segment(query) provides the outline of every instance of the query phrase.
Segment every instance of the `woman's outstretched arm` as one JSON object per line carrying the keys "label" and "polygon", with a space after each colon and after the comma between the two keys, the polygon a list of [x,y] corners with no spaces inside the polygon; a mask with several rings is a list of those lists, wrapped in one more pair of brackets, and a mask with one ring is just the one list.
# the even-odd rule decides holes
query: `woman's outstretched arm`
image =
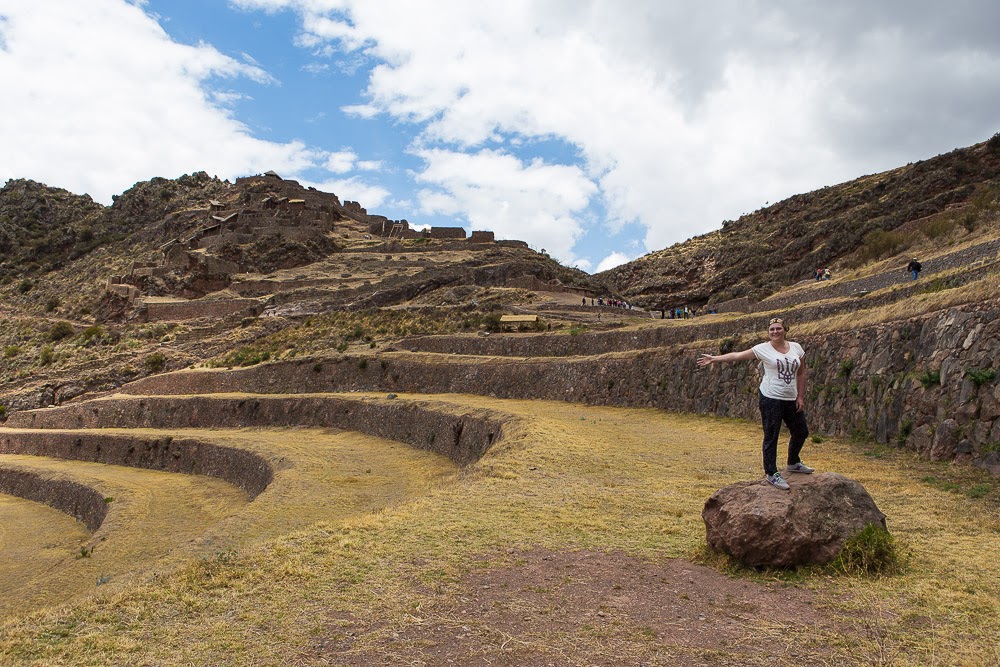
{"label": "woman's outstretched arm", "polygon": [[697,364],[702,367],[708,366],[713,363],[720,363],[742,361],[755,359],[756,356],[751,348],[740,352],[733,352],[721,355],[716,355],[702,354],[697,360]]}

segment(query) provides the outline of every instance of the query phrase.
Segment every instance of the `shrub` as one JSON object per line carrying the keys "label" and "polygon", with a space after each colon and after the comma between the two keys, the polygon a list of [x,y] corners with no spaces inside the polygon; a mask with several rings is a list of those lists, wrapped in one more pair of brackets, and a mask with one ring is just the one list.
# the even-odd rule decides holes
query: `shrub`
{"label": "shrub", "polygon": [[55,357],[53,349],[51,346],[45,346],[40,350],[39,361],[40,365],[48,365],[53,362]]}
{"label": "shrub", "polygon": [[7,416],[7,410],[6,406],[2,405],[0,405],[0,421],[2,421],[6,420]]}
{"label": "shrub", "polygon": [[940,371],[933,371],[928,369],[917,375],[917,379],[926,390],[933,386],[940,385]]}
{"label": "shrub", "polygon": [[899,447],[903,447],[911,434],[914,425],[912,419],[906,418],[901,421],[899,431],[896,437],[897,443]]}
{"label": "shrub", "polygon": [[53,296],[48,299],[45,304],[45,312],[49,313],[55,311],[61,304],[61,300],[57,297]]}
{"label": "shrub", "polygon": [[840,377],[849,378],[855,366],[855,361],[852,359],[845,359],[840,363],[839,372],[838,374]]}
{"label": "shrub", "polygon": [[732,352],[737,347],[738,339],[731,337],[727,337],[720,342],[719,347],[719,355],[726,354]]}
{"label": "shrub", "polygon": [[100,325],[91,325],[83,330],[81,333],[81,340],[83,344],[87,344],[93,340],[102,338],[105,332],[104,328]]}
{"label": "shrub", "polygon": [[890,575],[902,572],[903,560],[897,548],[894,537],[879,525],[869,524],[860,532],[846,541],[832,565],[834,569],[847,574],[874,575]]}
{"label": "shrub", "polygon": [[937,217],[926,222],[920,226],[920,230],[929,240],[935,240],[949,235],[956,228],[956,223],[954,219],[943,217]]}
{"label": "shrub", "polygon": [[1000,131],[991,137],[987,142],[987,146],[990,152],[996,154],[1000,154]]}
{"label": "shrub", "polygon": [[992,382],[997,377],[997,371],[991,368],[983,369],[970,368],[965,370],[965,377],[973,382],[978,387],[988,382]]}
{"label": "shrub", "polygon": [[156,352],[146,357],[144,361],[144,365],[150,373],[157,373],[163,370],[166,364],[166,358],[161,352]]}
{"label": "shrub", "polygon": [[6,359],[12,358],[18,355],[21,351],[20,347],[16,345],[10,345],[4,349],[3,356]]}
{"label": "shrub", "polygon": [[34,285],[32,281],[28,279],[23,279],[19,284],[17,289],[19,293],[24,294],[28,292],[33,289]]}
{"label": "shrub", "polygon": [[358,368],[362,370],[366,369],[368,365],[368,360],[366,359],[361,359],[358,363]]}
{"label": "shrub", "polygon": [[500,318],[501,320],[501,315],[497,313],[489,313],[482,318],[482,324],[488,332],[499,332],[501,329]]}
{"label": "shrub", "polygon": [[877,229],[865,235],[863,244],[857,253],[857,259],[862,263],[879,259],[895,254],[909,246],[909,238],[901,232]]}
{"label": "shrub", "polygon": [[73,335],[74,331],[72,326],[69,322],[61,321],[54,324],[50,329],[48,333],[48,339],[52,342],[56,342]]}

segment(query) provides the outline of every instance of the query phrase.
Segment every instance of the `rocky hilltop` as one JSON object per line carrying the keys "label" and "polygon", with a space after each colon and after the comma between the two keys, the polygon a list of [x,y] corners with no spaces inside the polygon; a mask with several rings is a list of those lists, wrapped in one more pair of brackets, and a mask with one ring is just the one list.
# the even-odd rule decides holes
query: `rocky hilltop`
{"label": "rocky hilltop", "polygon": [[696,237],[596,275],[625,298],[648,307],[704,306],[742,297],[757,301],[788,285],[811,277],[817,267],[833,267],[838,272],[903,251],[921,236],[934,237],[947,223],[934,216],[950,212],[952,222],[972,228],[982,207],[1000,185],[1000,133],[988,141],[882,173],[862,177],[846,183],[795,196],[723,224],[720,230]]}

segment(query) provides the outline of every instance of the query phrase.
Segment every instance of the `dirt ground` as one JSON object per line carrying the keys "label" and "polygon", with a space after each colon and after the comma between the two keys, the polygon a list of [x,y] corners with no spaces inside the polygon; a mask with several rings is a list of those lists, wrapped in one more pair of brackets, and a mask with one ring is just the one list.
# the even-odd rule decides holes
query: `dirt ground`
{"label": "dirt ground", "polygon": [[[317,642],[307,662],[343,665],[464,665],[468,666],[663,665],[830,664],[829,638],[834,635],[847,636],[857,631],[835,621],[810,592],[786,584],[765,584],[730,578],[710,568],[679,559],[653,564],[618,553],[589,551],[563,552],[537,550],[510,554],[511,566],[474,570],[444,591],[427,591],[425,602],[404,623],[396,625],[332,614],[328,634]],[[792,630],[799,643],[803,635],[816,638],[813,646],[784,640],[785,630]]]}

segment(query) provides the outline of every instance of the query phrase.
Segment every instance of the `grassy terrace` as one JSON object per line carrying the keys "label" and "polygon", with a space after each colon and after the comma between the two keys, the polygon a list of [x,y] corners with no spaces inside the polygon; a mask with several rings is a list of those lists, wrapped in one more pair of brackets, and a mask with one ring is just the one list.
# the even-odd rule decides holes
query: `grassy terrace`
{"label": "grassy terrace", "polygon": [[[0,664],[445,664],[673,664],[996,664],[1000,659],[995,639],[1000,631],[1000,526],[996,482],[983,474],[915,460],[908,455],[835,440],[808,443],[804,454],[811,465],[853,477],[868,487],[908,557],[902,574],[877,579],[822,569],[758,573],[738,570],[706,553],[700,512],[705,499],[721,485],[758,476],[759,434],[756,424],[658,412],[452,395],[412,397],[518,414],[501,442],[478,463],[441,477],[410,498],[380,498],[390,492],[377,485],[364,489],[368,502],[385,509],[303,523],[295,504],[260,509],[267,529],[245,532],[246,520],[234,523],[243,540],[166,566],[125,585],[108,584],[76,604],[8,618],[0,628]],[[303,455],[326,440],[311,432],[216,433],[232,444],[239,439],[265,449],[283,444]],[[310,474],[292,465],[289,479],[301,484]]]}

